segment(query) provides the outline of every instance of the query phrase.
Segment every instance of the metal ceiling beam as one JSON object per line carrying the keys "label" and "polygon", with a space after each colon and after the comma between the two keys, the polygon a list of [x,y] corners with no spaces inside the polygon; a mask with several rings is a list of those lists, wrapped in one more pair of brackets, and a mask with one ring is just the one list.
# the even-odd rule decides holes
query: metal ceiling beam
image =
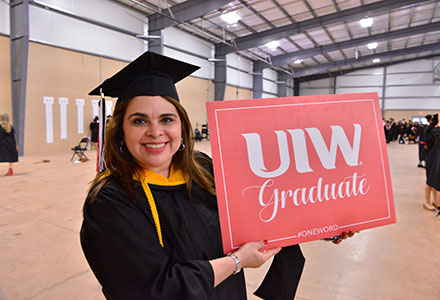
{"label": "metal ceiling beam", "polygon": [[168,10],[163,10],[162,14],[156,13],[148,16],[149,22],[149,30],[160,30],[178,24],[173,20],[175,19],[181,22],[186,22],[203,16],[208,13],[212,11],[220,8],[224,5],[232,1],[233,0],[189,0],[175,5],[170,8],[172,16]]}
{"label": "metal ceiling beam", "polygon": [[[429,0],[388,0],[386,1],[381,1],[345,10],[339,12],[318,17],[268,30],[235,39],[235,43],[238,49],[242,50],[256,47],[267,43],[274,40],[278,40],[284,38],[313,29],[337,23],[351,21],[365,17],[388,11],[393,9],[425,2]],[[226,54],[237,51],[237,49],[224,44],[221,48],[222,54]]]}
{"label": "metal ceiling beam", "polygon": [[272,66],[263,62],[257,62],[262,65],[263,68],[282,66],[291,64],[294,60],[309,58],[321,54],[327,53],[344,49],[357,47],[361,45],[365,45],[371,42],[381,42],[404,37],[435,31],[440,31],[440,22],[434,22],[436,23],[422,25],[374,35],[342,42],[305,50],[290,53],[277,56],[271,58],[272,62]]}
{"label": "metal ceiling beam", "polygon": [[369,66],[354,68],[352,69],[342,70],[331,72],[314,75],[302,77],[300,78],[296,78],[293,80],[297,80],[301,82],[304,82],[316,80],[327,78],[331,78],[336,76],[340,76],[357,71],[362,70],[374,68],[378,68],[385,67],[393,65],[412,61],[424,59],[431,59],[435,58],[440,57],[440,53],[436,54],[435,54],[424,56],[408,59],[406,59],[390,62],[380,64],[376,64],[373,66]]}
{"label": "metal ceiling beam", "polygon": [[376,58],[384,59],[399,56],[429,51],[434,51],[440,49],[440,42],[437,42],[426,45],[396,50],[369,55],[358,58],[359,59],[354,58],[327,63],[311,67],[301,68],[294,70],[294,77],[303,77],[313,75],[319,73],[326,72],[333,68],[341,67],[346,65],[350,65],[362,63],[369,62]]}

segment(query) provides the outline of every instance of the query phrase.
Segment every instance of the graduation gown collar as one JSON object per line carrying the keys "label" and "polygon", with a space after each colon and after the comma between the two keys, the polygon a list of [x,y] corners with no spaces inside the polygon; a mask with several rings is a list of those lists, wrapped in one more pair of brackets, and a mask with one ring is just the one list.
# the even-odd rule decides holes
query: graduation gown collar
{"label": "graduation gown collar", "polygon": [[181,185],[186,183],[186,179],[184,177],[183,173],[180,169],[176,170],[172,166],[168,178],[154,172],[150,170],[145,169],[143,172],[141,180],[140,179],[135,177],[135,180],[143,181],[144,180],[149,184],[164,186],[174,186]]}
{"label": "graduation gown collar", "polygon": [[[149,184],[164,186],[175,186],[185,184],[187,181],[184,176],[182,171],[180,169],[176,169],[172,166],[168,178],[152,171],[147,169],[143,170],[140,175],[133,175],[133,179],[141,182],[143,181]],[[108,177],[112,172],[108,169],[104,171],[104,177]]]}

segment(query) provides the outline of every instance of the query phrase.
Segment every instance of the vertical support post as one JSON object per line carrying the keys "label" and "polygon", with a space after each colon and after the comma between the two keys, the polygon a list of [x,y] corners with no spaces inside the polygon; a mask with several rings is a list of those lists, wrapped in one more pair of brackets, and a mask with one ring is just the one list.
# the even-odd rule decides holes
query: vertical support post
{"label": "vertical support post", "polygon": [[293,83],[294,81],[294,96],[299,96],[300,92],[299,94],[300,90],[300,83],[298,78],[294,78]]}
{"label": "vertical support post", "polygon": [[19,149],[19,155],[22,156],[24,152],[24,136],[26,93],[27,73],[28,57],[29,39],[29,0],[10,0],[10,40],[11,62],[11,78],[12,100],[13,122],[16,132]]}
{"label": "vertical support post", "polygon": [[163,25],[164,20],[161,15],[157,14],[154,14],[148,18],[148,35],[153,36],[159,36],[162,38],[158,39],[149,39],[148,42],[148,50],[159,54],[163,54],[164,46],[163,42],[162,29],[164,28]]}
{"label": "vertical support post", "polygon": [[[148,42],[148,50],[159,54],[164,54],[164,49],[163,38],[158,39],[149,39]],[[149,28],[149,35],[154,36],[160,36],[162,37],[162,30],[150,30]]]}
{"label": "vertical support post", "polygon": [[284,72],[280,71],[278,72],[277,89],[277,96],[280,97],[286,97],[287,95],[287,74]]}
{"label": "vertical support post", "polygon": [[384,66],[383,70],[383,74],[382,91],[382,102],[381,109],[382,117],[384,117],[385,104],[386,92],[386,84],[387,70],[387,66]]}
{"label": "vertical support post", "polygon": [[251,96],[255,99],[262,98],[263,88],[263,66],[260,62],[256,61],[258,62],[254,62],[253,69],[253,96]]}
{"label": "vertical support post", "polygon": [[333,79],[334,79],[333,82],[333,94],[336,94],[337,86],[337,76],[334,76]]}
{"label": "vertical support post", "polygon": [[217,46],[216,49],[215,59],[219,61],[217,61],[213,62],[215,63],[214,82],[214,101],[223,101],[225,93],[227,76],[227,68],[226,55],[222,54],[217,54]]}

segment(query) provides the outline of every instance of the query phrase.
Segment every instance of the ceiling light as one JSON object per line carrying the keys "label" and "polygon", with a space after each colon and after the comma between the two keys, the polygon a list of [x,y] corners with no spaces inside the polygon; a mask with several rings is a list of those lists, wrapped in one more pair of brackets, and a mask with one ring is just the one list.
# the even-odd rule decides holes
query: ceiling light
{"label": "ceiling light", "polygon": [[361,27],[365,28],[368,27],[372,26],[373,22],[373,18],[369,17],[363,19],[361,19],[360,22]]}
{"label": "ceiling light", "polygon": [[238,22],[241,18],[236,12],[227,12],[229,13],[225,13],[221,14],[221,19],[229,24],[234,24]]}
{"label": "ceiling light", "polygon": [[379,63],[381,60],[378,58],[374,59],[373,58],[373,63]]}
{"label": "ceiling light", "polygon": [[368,43],[367,45],[368,49],[372,50],[377,48],[378,44],[377,42],[371,42],[373,43]]}
{"label": "ceiling light", "polygon": [[279,46],[279,42],[277,41],[273,41],[266,43],[265,46],[273,50],[274,50]]}
{"label": "ceiling light", "polygon": [[298,59],[294,61],[294,64],[301,64],[303,61],[304,60]]}

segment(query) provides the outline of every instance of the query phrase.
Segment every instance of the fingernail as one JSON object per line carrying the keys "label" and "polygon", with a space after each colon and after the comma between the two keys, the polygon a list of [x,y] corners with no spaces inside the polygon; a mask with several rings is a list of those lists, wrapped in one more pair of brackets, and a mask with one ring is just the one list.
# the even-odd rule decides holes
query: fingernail
{"label": "fingernail", "polygon": [[268,244],[268,240],[263,240],[263,242],[266,246]]}

